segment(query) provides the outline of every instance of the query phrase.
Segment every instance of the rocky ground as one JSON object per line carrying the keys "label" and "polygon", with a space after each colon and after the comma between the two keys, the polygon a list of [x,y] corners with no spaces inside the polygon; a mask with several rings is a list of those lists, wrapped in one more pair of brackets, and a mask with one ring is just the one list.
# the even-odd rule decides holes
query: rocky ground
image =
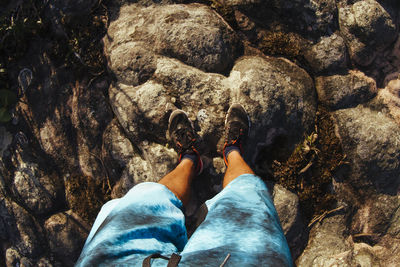
{"label": "rocky ground", "polygon": [[199,135],[205,170],[195,183],[193,200],[187,212],[189,230],[198,205],[221,190],[221,180],[225,167],[220,154],[224,115],[231,103],[240,101],[248,111],[253,125],[245,152],[246,159],[269,186],[295,261],[298,266],[396,266],[400,260],[400,61],[400,4],[395,0],[295,0],[213,0],[185,1],[161,0],[113,1],[50,0],[31,2],[30,6],[22,1],[0,1],[0,75],[1,79],[0,136],[0,266],[73,266],[98,211],[107,200],[121,196],[137,183],[158,180],[176,165],[177,155],[168,143],[166,133],[168,116],[174,109],[181,108],[189,113]]}

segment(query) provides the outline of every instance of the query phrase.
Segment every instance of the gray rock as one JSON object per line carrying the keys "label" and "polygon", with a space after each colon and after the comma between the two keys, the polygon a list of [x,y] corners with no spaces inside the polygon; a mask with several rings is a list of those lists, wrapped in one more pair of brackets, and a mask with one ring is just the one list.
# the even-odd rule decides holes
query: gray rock
{"label": "gray rock", "polygon": [[15,260],[19,261],[25,257],[30,259],[40,256],[44,251],[42,245],[42,241],[44,240],[44,236],[38,223],[34,217],[30,215],[27,211],[15,203],[5,199],[0,199],[0,213],[2,216],[0,220],[5,228],[6,235],[5,235],[0,239],[6,238],[5,247],[11,246],[9,253],[10,253],[10,263]]}
{"label": "gray rock", "polygon": [[[249,134],[249,140],[245,154],[253,162],[258,162],[257,157],[274,157],[266,148],[271,145],[279,139],[281,143],[278,154],[283,155],[287,155],[291,154],[296,144],[303,138],[304,134],[313,128],[316,109],[316,96],[312,80],[306,72],[288,60],[281,58],[269,58],[251,57],[249,58],[243,58],[236,63],[228,79],[231,93],[231,102],[240,101],[247,111],[253,125]],[[272,162],[272,158],[268,159]]]}
{"label": "gray rock", "polygon": [[[400,239],[400,206],[398,203],[397,208],[395,205],[394,207],[394,211],[390,219],[390,225],[388,229],[387,228],[387,232],[389,235],[398,239]],[[400,198],[398,197],[397,197],[398,199]]]}
{"label": "gray rock", "polygon": [[120,180],[116,184],[113,189],[112,198],[116,198],[121,197],[135,185],[144,182],[157,182],[164,176],[172,170],[173,170],[176,165],[178,156],[175,151],[158,144],[149,144],[145,142],[141,144],[142,156],[136,155],[132,158],[130,160],[123,172]]}
{"label": "gray rock", "polygon": [[8,248],[5,253],[6,266],[9,267],[13,267],[19,265],[20,265],[21,256],[19,255],[18,251],[14,248]]}
{"label": "gray rock", "polygon": [[369,105],[372,109],[382,110],[382,112],[386,112],[399,126],[400,124],[400,79],[394,79],[387,83],[386,87],[378,91],[377,97],[370,102]]}
{"label": "gray rock", "polygon": [[351,70],[348,74],[344,75],[322,76],[315,78],[315,84],[319,101],[323,104],[334,110],[354,107],[361,103],[365,103],[375,96],[377,92],[376,82],[371,78],[370,78],[360,71],[355,71]]}
{"label": "gray rock", "polygon": [[330,72],[346,68],[347,62],[347,54],[345,42],[341,36],[335,33],[330,36],[320,38],[322,39],[318,43],[314,45],[304,53],[305,58],[308,62],[312,68],[314,72],[318,73],[325,72]]}
{"label": "gray rock", "polygon": [[372,192],[376,192],[394,195],[398,193],[400,182],[400,128],[395,122],[385,115],[380,112],[374,111],[359,105],[358,107],[334,112],[332,117],[335,121],[336,132],[342,143],[343,149],[349,163],[349,172],[336,177],[338,179],[350,184],[355,189],[360,190],[359,194],[367,196]]}
{"label": "gray rock", "polygon": [[222,150],[224,117],[230,103],[241,102],[247,110],[254,127],[251,128],[250,137],[251,142],[248,154],[255,163],[257,154],[266,146],[272,144],[277,136],[284,136],[287,142],[281,146],[290,153],[294,146],[313,125],[316,108],[316,97],[312,81],[305,71],[289,61],[282,59],[251,57],[239,59],[228,78],[221,75],[206,73],[183,64],[176,60],[160,57],[157,61],[157,69],[154,73],[152,79],[141,85],[136,87],[119,84],[110,88],[111,103],[118,119],[122,126],[137,144],[147,140],[165,143],[165,137],[169,113],[179,106],[186,111],[198,127],[198,134],[203,137],[202,141],[205,145],[205,152],[215,153],[216,150]]}
{"label": "gray rock", "polygon": [[335,28],[335,14],[337,13],[336,2],[333,0],[301,0],[287,1],[273,0],[269,1],[251,0],[225,0],[222,6],[238,9],[244,11],[251,16],[254,21],[259,23],[261,20],[264,25],[270,24],[272,19],[274,23],[282,24],[283,27],[290,25],[300,32],[305,32],[318,35],[331,34]]}
{"label": "gray rock", "polygon": [[66,266],[73,266],[78,258],[90,229],[78,216],[71,211],[61,212],[54,215],[45,221],[44,226],[46,230],[49,242],[50,251]]}
{"label": "gray rock", "polygon": [[128,166],[129,161],[136,156],[135,148],[125,134],[117,119],[116,118],[108,125],[103,134],[103,154],[104,162],[109,174],[112,181],[117,181],[121,176],[123,169]]}
{"label": "gray rock", "polygon": [[[106,174],[101,158],[102,138],[104,130],[112,119],[113,115],[105,97],[101,91],[108,88],[108,83],[105,81],[101,81],[85,89],[83,86],[75,86],[73,89],[73,95],[71,101],[71,120],[72,124],[75,129],[76,139],[78,154],[78,159],[81,172],[88,177],[95,177],[99,180],[105,180]],[[101,87],[96,84],[100,84],[105,83]]]}
{"label": "gray rock", "polygon": [[338,214],[324,219],[321,223],[317,223],[310,231],[308,244],[302,255],[297,259],[296,263],[298,267],[315,266],[351,266],[352,254],[351,245],[347,240],[347,231],[345,215]]}
{"label": "gray rock", "polygon": [[47,213],[55,208],[55,201],[58,197],[57,195],[60,191],[60,187],[55,182],[58,177],[54,175],[47,175],[42,171],[39,168],[37,164],[29,162],[21,162],[18,168],[15,172],[13,183],[14,194],[35,214],[40,214]]}
{"label": "gray rock", "polygon": [[42,257],[44,258],[40,258],[37,263],[36,263],[38,267],[53,267],[53,265],[52,265],[50,260],[48,258]]}
{"label": "gray rock", "polygon": [[369,234],[371,239],[375,240],[388,233],[394,237],[398,236],[399,232],[398,219],[395,214],[399,214],[400,202],[400,197],[396,196],[380,195],[375,195],[377,196],[370,195],[366,202],[361,208],[357,210],[356,214],[352,218],[352,224],[351,228],[353,233],[360,234]]}
{"label": "gray rock", "polygon": [[121,8],[118,19],[109,24],[108,34],[104,39],[106,55],[109,59],[109,65],[121,83],[137,85],[144,82],[152,76],[155,68],[155,59],[160,55],[176,58],[187,64],[205,71],[226,73],[240,53],[241,45],[233,30],[213,11],[207,6],[196,4],[188,5],[169,5],[145,7],[138,5],[125,6]]}
{"label": "gray rock", "polygon": [[261,0],[225,0],[223,5],[235,7],[236,6],[247,6],[256,4],[261,4],[264,2]]}
{"label": "gray rock", "polygon": [[3,157],[3,153],[7,150],[8,146],[12,143],[12,135],[7,131],[5,127],[0,127],[0,157],[1,159]]}
{"label": "gray rock", "polygon": [[278,213],[281,224],[288,243],[291,250],[292,256],[295,259],[301,254],[307,242],[307,238],[308,230],[303,220],[299,205],[299,199],[297,195],[287,190],[279,184],[275,184],[273,187],[272,196],[274,204]]}
{"label": "gray rock", "polygon": [[351,59],[362,66],[366,66],[372,63],[376,56],[376,50],[380,50],[391,44],[396,39],[396,26],[389,14],[379,3],[374,0],[367,0],[365,1],[358,1],[352,5],[339,8],[339,22],[341,34],[345,37],[348,45]]}

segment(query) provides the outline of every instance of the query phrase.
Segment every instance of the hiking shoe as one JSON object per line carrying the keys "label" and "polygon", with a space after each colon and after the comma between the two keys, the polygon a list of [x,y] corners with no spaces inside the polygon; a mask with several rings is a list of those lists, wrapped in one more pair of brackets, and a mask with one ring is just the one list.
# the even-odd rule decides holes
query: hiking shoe
{"label": "hiking shoe", "polygon": [[175,150],[179,155],[179,163],[183,158],[187,158],[193,161],[195,166],[196,174],[200,174],[203,169],[203,163],[200,156],[199,152],[195,149],[196,137],[194,128],[192,123],[188,117],[187,113],[182,110],[176,110],[171,113],[169,120],[168,131],[169,137],[174,146]]}
{"label": "hiking shoe", "polygon": [[223,155],[225,163],[228,167],[227,156],[232,150],[238,150],[242,156],[243,152],[242,143],[244,142],[248,135],[250,127],[250,121],[246,111],[241,104],[236,103],[231,105],[227,113],[225,121],[225,131],[224,135],[225,141],[223,151]]}

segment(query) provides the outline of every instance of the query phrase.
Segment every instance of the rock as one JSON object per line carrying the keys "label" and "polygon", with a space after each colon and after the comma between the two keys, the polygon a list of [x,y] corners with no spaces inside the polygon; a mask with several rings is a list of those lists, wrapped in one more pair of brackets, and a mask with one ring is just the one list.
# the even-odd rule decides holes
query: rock
{"label": "rock", "polygon": [[[358,234],[369,234],[372,241],[377,240],[388,232],[394,237],[399,234],[397,230],[395,230],[398,226],[398,218],[396,219],[395,213],[399,214],[400,202],[400,196],[376,195],[378,196],[370,196],[364,205],[355,214],[352,219],[352,224],[351,228],[353,233]],[[391,232],[387,230],[391,228]]]}
{"label": "rock", "polygon": [[45,221],[44,226],[48,236],[50,250],[65,266],[73,266],[78,258],[90,229],[78,216],[71,211],[61,212],[54,215]]}
{"label": "rock", "polygon": [[344,75],[320,76],[315,79],[315,84],[319,101],[323,104],[334,110],[354,107],[361,103],[365,103],[375,96],[377,92],[377,88],[375,80],[366,76],[363,72],[350,70],[348,74]]}
{"label": "rock", "polygon": [[107,127],[103,134],[103,147],[102,149],[103,153],[104,163],[112,181],[117,181],[121,176],[123,169],[128,166],[129,161],[136,155],[135,149],[131,142],[126,136],[117,119],[115,118]]}
{"label": "rock", "polygon": [[381,112],[373,111],[359,105],[358,107],[334,112],[332,117],[335,122],[336,132],[342,143],[343,149],[349,163],[349,172],[335,177],[337,179],[350,184],[353,188],[357,189],[359,194],[367,197],[373,192],[389,194],[394,195],[398,193],[400,181],[400,127],[392,120]]}
{"label": "rock", "polygon": [[347,64],[347,54],[345,42],[341,36],[335,33],[330,36],[320,38],[322,39],[318,43],[314,45],[304,53],[305,58],[311,66],[313,71],[317,73],[325,72],[331,72],[339,70],[346,68]]}
{"label": "rock", "polygon": [[42,257],[44,258],[40,258],[37,263],[36,263],[38,267],[53,267],[53,266],[48,258]]}
{"label": "rock", "polygon": [[[295,146],[303,137],[305,133],[311,130],[314,125],[314,121],[316,109],[316,96],[312,81],[308,74],[305,71],[286,59],[280,58],[269,58],[252,57],[239,60],[235,65],[228,79],[231,91],[231,102],[240,101],[247,111],[252,123],[252,125],[249,135],[249,140],[245,154],[253,162],[257,162],[259,156],[271,163],[273,158],[279,160],[277,155],[287,155],[291,154]],[[282,143],[275,156],[266,149],[271,145],[278,141]]]}
{"label": "rock", "polygon": [[[104,85],[100,87],[93,85],[88,88],[78,85],[73,88],[73,94],[71,102],[72,113],[71,120],[73,126],[76,130],[76,138],[80,170],[84,175],[94,177],[99,180],[104,180],[107,175],[101,159],[102,139],[103,133],[113,116],[103,92],[107,90],[108,86],[107,82],[103,81]],[[98,84],[102,84],[101,80]]]}
{"label": "rock", "polygon": [[232,7],[241,6],[245,6],[243,7],[254,5],[262,4],[264,2],[261,0],[226,0],[225,2],[224,0],[224,5]]}
{"label": "rock", "polygon": [[26,162],[22,162],[18,169],[16,170],[13,183],[14,193],[30,210],[36,214],[41,214],[49,212],[55,208],[55,201],[60,190],[55,181],[59,177],[52,175],[46,175],[38,169],[38,165],[33,163]]}
{"label": "rock", "polygon": [[206,6],[197,4],[187,5],[169,5],[145,7],[137,5],[124,6],[120,11],[118,19],[112,22],[108,29],[108,34],[104,39],[106,55],[109,59],[109,65],[121,83],[136,85],[143,83],[151,77],[154,71],[156,58],[161,55],[176,58],[189,65],[210,72],[227,73],[242,50],[239,40],[231,28],[216,13]]}
{"label": "rock", "polygon": [[[396,266],[399,259],[400,243],[398,237],[394,237],[389,234],[384,236],[374,245],[368,244],[360,241],[360,238],[367,238],[371,236],[371,233],[363,232],[364,236],[357,237],[358,232],[354,232],[351,236],[347,230],[346,223],[350,219],[344,215],[338,214],[331,217],[326,217],[321,224],[315,225],[310,232],[310,236],[308,244],[302,255],[296,261],[298,267],[309,266]],[[381,218],[380,223],[382,226],[384,221],[388,222],[393,225],[393,221],[391,222]],[[385,199],[380,198],[381,204],[385,206]],[[379,219],[372,214],[373,218]],[[365,228],[364,231],[372,230]]]}
{"label": "rock", "polygon": [[287,149],[287,154],[299,142],[305,132],[313,126],[316,107],[315,93],[311,79],[306,72],[287,60],[268,58],[251,57],[238,60],[228,78],[217,74],[208,74],[174,60],[160,57],[157,62],[157,68],[151,80],[139,86],[135,87],[120,84],[110,88],[111,103],[119,121],[127,133],[129,133],[136,144],[146,141],[156,141],[160,143],[165,143],[165,135],[167,128],[168,117],[171,111],[179,106],[185,110],[198,128],[198,133],[202,138],[206,154],[218,150],[222,150],[224,117],[230,103],[240,101],[248,111],[251,120],[254,126],[251,130],[250,135],[251,161],[255,163],[257,154],[265,147],[273,143],[277,136],[284,136],[286,141],[282,145],[282,149]]}
{"label": "rock", "polygon": [[332,0],[315,0],[311,1],[307,0],[285,1],[274,0],[272,1],[248,0],[225,0],[222,5],[222,9],[231,8],[242,11],[249,15],[250,15],[252,21],[263,24],[264,28],[270,28],[271,24],[280,24],[281,28],[289,25],[297,30],[294,31],[319,36],[325,34],[331,34],[335,29],[335,15],[337,12],[336,3]]}
{"label": "rock", "polygon": [[8,146],[12,143],[12,135],[7,131],[5,127],[0,127],[0,157],[1,159],[3,157],[3,153],[7,150]]}
{"label": "rock", "polygon": [[[272,194],[273,201],[279,216],[282,227],[291,251],[293,259],[296,259],[302,252],[307,242],[307,236],[308,232],[305,224],[303,220],[299,205],[299,199],[297,195],[287,190],[280,185],[276,183],[273,187]],[[270,188],[273,186],[267,186]]]}
{"label": "rock", "polygon": [[341,34],[343,35],[348,45],[351,59],[359,65],[366,66],[372,63],[376,56],[376,50],[382,50],[393,42],[396,37],[396,26],[389,14],[379,3],[374,0],[367,0],[365,1],[358,1],[352,5],[339,8],[339,22]]}
{"label": "rock", "polygon": [[[21,263],[22,260],[21,257],[18,252],[15,248],[11,248],[7,249],[5,254],[6,266],[9,267],[19,266],[23,265]],[[32,265],[27,265],[30,266]],[[25,257],[24,259],[26,259]]]}
{"label": "rock", "polygon": [[[186,111],[194,122],[202,143],[205,155],[222,150],[222,133],[225,114],[231,102],[240,100],[248,111],[254,126],[251,132],[252,163],[256,161],[256,155],[266,146],[272,144],[276,136],[284,136],[285,141],[282,149],[287,149],[286,154],[290,153],[294,146],[313,125],[316,108],[316,97],[312,81],[306,72],[288,60],[256,57],[242,58],[237,61],[228,78],[224,76],[203,71],[225,72],[239,54],[230,52],[230,58],[225,58],[226,50],[220,50],[220,46],[236,52],[239,48],[235,35],[225,38],[231,30],[221,19],[208,9],[200,5],[151,6],[146,8],[136,5],[122,7],[120,18],[110,25],[109,36],[105,38],[105,51],[110,61],[109,67],[119,80],[109,88],[110,101],[117,118],[130,140],[136,145],[144,141],[166,144],[165,136],[169,114],[178,107]],[[175,28],[168,33],[173,36],[180,27],[185,27],[189,22],[195,25],[202,25],[191,38],[186,38],[187,29],[173,44],[167,40],[165,33],[171,27]],[[193,47],[190,53],[195,55],[187,58],[176,54],[189,54],[187,48],[193,46],[184,43],[202,37],[205,41]],[[150,50],[141,46],[142,42],[151,37],[146,43],[154,44]],[[209,51],[211,55],[201,59],[196,59],[196,55],[202,55],[204,51]],[[208,18],[207,26],[203,25],[199,18]],[[138,35],[138,28],[134,25],[140,25],[142,35]],[[147,21],[160,21],[147,26]],[[195,13],[197,17],[195,21],[190,21]],[[163,25],[162,20],[172,24]],[[132,20],[132,14],[139,14]],[[166,48],[160,48],[161,41]],[[215,54],[222,55],[217,57],[211,56]],[[179,51],[178,46],[184,48]],[[216,39],[220,41],[210,41]]]}
{"label": "rock", "polygon": [[368,104],[373,109],[381,110],[386,112],[399,126],[400,124],[400,79],[396,78],[388,82],[386,87],[378,91],[377,97]]}
{"label": "rock", "polygon": [[2,235],[1,239],[6,238],[4,242],[5,248],[10,247],[9,254],[7,261],[11,262],[18,261],[22,262],[22,258],[29,259],[38,257],[45,252],[42,246],[42,242],[44,238],[41,228],[35,218],[17,204],[8,200],[0,198],[0,213],[2,216],[0,220],[2,225],[4,226],[6,235]]}
{"label": "rock", "polygon": [[124,195],[135,185],[142,182],[157,182],[168,173],[175,168],[177,159],[178,157],[175,151],[158,144],[147,144],[141,144],[143,153],[142,157],[137,155],[130,160],[122,174],[121,178],[113,188],[112,198],[122,197]]}
{"label": "rock", "polygon": [[[387,230],[387,234],[398,239],[400,239],[400,206],[399,204],[392,210],[394,211],[390,219],[390,225],[388,229]],[[398,202],[398,199],[397,200]]]}
{"label": "rock", "polygon": [[302,255],[295,261],[298,267],[314,266],[351,266],[351,245],[347,240],[345,215],[338,214],[333,216],[325,218],[322,222],[315,225],[310,231],[308,244]]}
{"label": "rock", "polygon": [[24,148],[20,147],[14,149],[11,159],[14,164],[14,169],[9,178],[5,182],[4,188],[9,189],[9,193],[25,208],[35,215],[42,215],[50,212],[59,207],[62,202],[62,196],[63,186],[58,176],[51,169],[46,166],[42,159],[38,158],[32,154],[31,148],[27,147]]}

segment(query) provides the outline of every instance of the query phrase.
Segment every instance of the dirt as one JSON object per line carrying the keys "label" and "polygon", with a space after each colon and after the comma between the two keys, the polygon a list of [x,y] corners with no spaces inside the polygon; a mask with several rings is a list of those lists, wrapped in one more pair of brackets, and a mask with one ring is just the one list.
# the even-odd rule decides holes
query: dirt
{"label": "dirt", "polygon": [[287,161],[283,162],[274,161],[272,165],[273,175],[273,180],[299,196],[300,204],[302,210],[308,222],[315,216],[324,212],[335,208],[336,200],[332,190],[332,175],[337,168],[345,163],[344,156],[340,143],[334,132],[333,123],[326,109],[320,107],[317,114],[315,131],[305,138],[304,142],[297,147]]}
{"label": "dirt", "polygon": [[96,178],[77,175],[73,175],[66,180],[66,194],[69,195],[70,204],[70,208],[76,213],[83,219],[91,225],[94,221],[103,204],[111,199],[111,193],[106,184],[101,182],[94,179]]}

